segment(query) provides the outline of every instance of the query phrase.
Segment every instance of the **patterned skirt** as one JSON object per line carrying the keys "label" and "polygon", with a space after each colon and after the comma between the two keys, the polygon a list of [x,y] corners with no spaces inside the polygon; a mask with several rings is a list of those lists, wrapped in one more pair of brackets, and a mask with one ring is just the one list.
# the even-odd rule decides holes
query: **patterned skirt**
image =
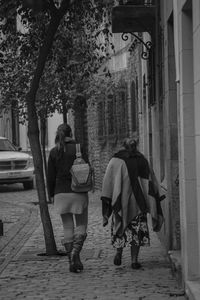
{"label": "patterned skirt", "polygon": [[112,218],[111,227],[111,242],[114,248],[120,248],[129,247],[133,245],[140,246],[149,246],[150,244],[150,239],[148,226],[147,221],[147,216],[144,212],[134,218],[129,224],[126,229],[122,237],[118,237],[118,236],[113,234],[113,227],[114,223]]}

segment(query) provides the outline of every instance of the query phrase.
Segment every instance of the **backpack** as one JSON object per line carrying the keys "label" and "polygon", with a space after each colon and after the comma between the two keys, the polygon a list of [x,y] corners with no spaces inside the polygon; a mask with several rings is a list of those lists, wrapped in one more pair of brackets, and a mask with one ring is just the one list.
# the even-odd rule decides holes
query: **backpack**
{"label": "backpack", "polygon": [[72,168],[71,166],[70,172],[72,176],[71,187],[72,191],[77,192],[87,192],[93,189],[93,172],[91,166],[87,163],[86,163],[82,157],[81,151],[80,148],[80,144],[76,144],[76,158],[73,163]]}

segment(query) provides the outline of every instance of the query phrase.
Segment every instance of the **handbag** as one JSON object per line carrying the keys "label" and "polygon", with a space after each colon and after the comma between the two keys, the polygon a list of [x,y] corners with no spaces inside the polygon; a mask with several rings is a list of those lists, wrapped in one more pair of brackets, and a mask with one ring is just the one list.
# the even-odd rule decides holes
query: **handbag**
{"label": "handbag", "polygon": [[76,144],[76,159],[75,159],[71,168],[70,171],[72,178],[71,183],[71,187],[72,191],[79,193],[83,192],[87,192],[93,189],[93,171],[90,165],[87,163],[85,161],[82,157],[81,151],[80,148],[80,144]]}

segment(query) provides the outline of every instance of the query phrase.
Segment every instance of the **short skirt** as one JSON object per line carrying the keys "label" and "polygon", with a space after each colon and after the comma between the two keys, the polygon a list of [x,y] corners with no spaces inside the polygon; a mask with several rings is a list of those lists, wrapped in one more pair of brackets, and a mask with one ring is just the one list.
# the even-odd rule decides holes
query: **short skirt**
{"label": "short skirt", "polygon": [[57,213],[60,214],[70,213],[75,214],[82,214],[84,209],[88,206],[88,193],[59,193],[54,196],[54,207]]}

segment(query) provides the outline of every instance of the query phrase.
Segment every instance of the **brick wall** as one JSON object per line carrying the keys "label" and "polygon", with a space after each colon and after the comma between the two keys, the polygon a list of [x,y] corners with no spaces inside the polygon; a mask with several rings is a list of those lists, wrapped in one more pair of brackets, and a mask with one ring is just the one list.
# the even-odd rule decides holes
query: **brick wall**
{"label": "brick wall", "polygon": [[79,110],[77,109],[74,113],[75,120],[74,127],[74,133],[77,141],[81,144],[84,149],[85,152],[88,153],[88,133],[87,116],[87,111],[86,107],[84,107]]}
{"label": "brick wall", "polygon": [[[122,89],[117,89],[117,93],[114,95],[115,99],[114,100],[116,104],[116,110],[114,114],[114,121],[115,133],[111,135],[108,134],[108,127],[106,131],[100,130],[105,135],[99,136],[99,126],[103,126],[101,120],[99,120],[99,116],[101,116],[100,107],[97,102],[88,100],[87,114],[88,134],[88,149],[89,157],[95,171],[95,185],[96,189],[101,189],[102,181],[106,167],[113,154],[119,149],[124,138],[129,136],[138,136],[138,129],[139,125],[138,120],[138,105],[140,98],[139,88],[140,81],[138,80],[140,73],[140,60],[138,56],[138,51],[136,50],[130,57],[127,70],[125,69],[113,73],[116,82],[118,82],[122,87]],[[105,104],[105,122],[109,127],[109,122],[114,122],[111,119],[111,114],[108,113],[108,105],[109,99],[105,97],[103,100]],[[133,118],[132,111],[133,113],[132,105],[135,105],[136,115],[136,130],[133,131]],[[131,92],[132,83],[134,82],[137,89],[135,92],[135,99],[133,99],[133,95]],[[124,111],[125,116],[121,117]]]}

